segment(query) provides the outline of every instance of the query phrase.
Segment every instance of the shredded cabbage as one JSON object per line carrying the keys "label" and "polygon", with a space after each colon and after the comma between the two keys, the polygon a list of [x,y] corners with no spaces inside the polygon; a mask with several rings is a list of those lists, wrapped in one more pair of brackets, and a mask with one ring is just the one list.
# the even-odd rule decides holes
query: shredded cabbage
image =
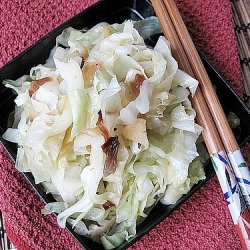
{"label": "shredded cabbage", "polygon": [[[183,71],[179,71],[177,63],[171,54],[169,42],[161,36],[153,49],[148,46],[134,25],[141,26],[129,20],[121,24],[101,23],[86,31],[80,31],[69,27],[57,39],[57,43],[46,63],[32,68],[29,76],[25,76],[15,81],[9,80],[4,81],[5,86],[11,88],[17,93],[16,106],[15,126],[8,129],[2,137],[18,144],[16,167],[21,171],[31,171],[37,184],[42,184],[48,193],[52,193],[57,201],[45,206],[41,213],[57,213],[58,223],[63,229],[68,221],[77,233],[102,243],[106,249],[111,249],[136,235],[136,227],[138,220],[147,216],[147,210],[160,201],[164,204],[173,204],[191,189],[194,184],[205,178],[202,161],[197,151],[196,143],[202,129],[195,121],[196,114],[189,100],[189,95],[195,93],[198,82]],[[114,172],[104,176],[104,165],[108,164],[110,159],[115,166]],[[112,144],[105,151],[109,138],[118,138],[118,149]],[[101,124],[97,125],[101,114]]]}

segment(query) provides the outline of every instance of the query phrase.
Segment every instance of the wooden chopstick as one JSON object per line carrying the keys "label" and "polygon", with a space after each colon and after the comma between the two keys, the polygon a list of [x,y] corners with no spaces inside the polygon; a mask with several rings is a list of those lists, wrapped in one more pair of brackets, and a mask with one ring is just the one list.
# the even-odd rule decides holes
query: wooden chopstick
{"label": "wooden chopstick", "polygon": [[[217,126],[218,118],[213,118],[215,114],[219,111],[225,116],[217,97],[213,90],[212,85],[207,75],[203,65],[188,33],[173,0],[151,0],[162,27],[164,35],[170,42],[173,55],[178,62],[180,68],[184,70],[191,75],[199,79],[200,85],[195,95],[192,99],[192,102],[197,114],[197,120],[204,127],[203,136],[205,141],[214,167],[223,192],[228,203],[228,206],[243,247],[246,249],[250,249],[249,228],[244,222],[245,221],[250,222],[250,218],[247,201],[248,201],[249,195],[244,193],[244,200],[243,198],[241,190],[244,183],[240,185],[232,170],[231,161],[238,162],[230,156],[230,162],[225,151],[224,147],[228,150],[231,155],[235,156],[231,151],[236,151],[238,157],[239,148],[235,138],[233,137],[230,141],[230,145],[225,146],[228,140],[222,140],[221,136],[231,136],[232,132],[228,124],[227,120]],[[227,175],[228,173],[232,184],[237,187],[237,192],[233,192],[232,186],[228,185]],[[216,102],[216,106],[211,108],[213,112],[210,113],[211,102]],[[241,206],[240,201],[245,202],[246,209]],[[209,86],[208,90],[204,85],[204,80]],[[209,96],[211,91],[212,93],[212,98]],[[223,129],[223,133],[220,135],[221,129]],[[244,220],[243,216],[242,212],[244,212]],[[205,96],[205,94],[210,97]]]}

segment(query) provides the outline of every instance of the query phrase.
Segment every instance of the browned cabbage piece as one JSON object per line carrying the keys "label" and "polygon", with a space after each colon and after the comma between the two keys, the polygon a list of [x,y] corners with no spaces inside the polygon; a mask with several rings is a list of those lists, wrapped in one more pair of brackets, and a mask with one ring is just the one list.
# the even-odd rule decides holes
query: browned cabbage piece
{"label": "browned cabbage piece", "polygon": [[101,111],[100,110],[98,114],[98,118],[97,125],[100,132],[101,132],[105,139],[105,143],[102,146],[103,151],[106,155],[106,159],[105,161],[103,173],[105,177],[115,172],[116,168],[117,160],[117,156],[119,147],[119,143],[118,136],[110,136],[110,134],[103,120]]}
{"label": "browned cabbage piece", "polygon": [[45,83],[53,80],[52,79],[51,77],[45,77],[37,80],[34,80],[30,83],[29,88],[29,95],[32,96],[39,88],[41,86]]}

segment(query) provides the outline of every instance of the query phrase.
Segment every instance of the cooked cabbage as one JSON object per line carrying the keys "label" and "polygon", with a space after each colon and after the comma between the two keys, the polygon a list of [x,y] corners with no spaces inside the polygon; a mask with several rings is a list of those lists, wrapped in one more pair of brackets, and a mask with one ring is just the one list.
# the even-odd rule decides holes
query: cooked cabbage
{"label": "cooked cabbage", "polygon": [[161,35],[154,48],[149,48],[131,20],[119,24],[101,23],[86,31],[80,31],[69,27],[57,39],[57,43],[46,63],[32,68],[29,76],[25,76],[15,81],[9,80],[4,81],[5,86],[13,89],[17,94],[15,101],[17,106],[14,127],[7,130],[3,138],[18,144],[16,167],[21,171],[31,171],[37,184],[42,184],[48,193],[54,195],[56,202],[47,204],[42,211],[45,215],[54,212],[58,214],[57,218],[59,226],[64,228],[67,222],[71,224],[77,233],[84,235],[102,243],[107,250],[113,248],[136,235],[136,223],[147,215],[147,210],[159,201],[165,204],[173,204],[196,183],[205,178],[202,160],[198,155],[196,143],[202,129],[195,121],[196,114],[189,100],[189,95],[195,93],[198,82],[180,69],[171,54],[170,43]]}

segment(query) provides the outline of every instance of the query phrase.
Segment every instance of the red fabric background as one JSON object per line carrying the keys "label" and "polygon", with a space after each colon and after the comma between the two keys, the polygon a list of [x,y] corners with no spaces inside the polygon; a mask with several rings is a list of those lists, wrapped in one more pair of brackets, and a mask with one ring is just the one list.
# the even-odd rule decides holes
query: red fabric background
{"label": "red fabric background", "polygon": [[[239,240],[234,228],[216,177],[214,177],[182,206],[149,233],[131,247],[130,249],[229,249],[235,250],[241,249]],[[0,206],[6,221],[6,228],[9,238],[19,250],[31,250],[54,249],[58,250],[69,249],[77,250],[81,248],[68,233],[57,226],[56,219],[52,216],[44,216],[40,213],[43,203],[20,173],[16,171],[6,152],[0,144]],[[182,16],[194,40],[195,44],[201,48],[207,56],[240,95],[242,96],[242,90],[240,68],[235,37],[233,27],[230,0],[176,0]],[[1,0],[0,5],[0,67],[6,63],[40,38],[71,17],[95,2],[96,0],[77,1],[57,0],[52,1],[34,0]]]}

